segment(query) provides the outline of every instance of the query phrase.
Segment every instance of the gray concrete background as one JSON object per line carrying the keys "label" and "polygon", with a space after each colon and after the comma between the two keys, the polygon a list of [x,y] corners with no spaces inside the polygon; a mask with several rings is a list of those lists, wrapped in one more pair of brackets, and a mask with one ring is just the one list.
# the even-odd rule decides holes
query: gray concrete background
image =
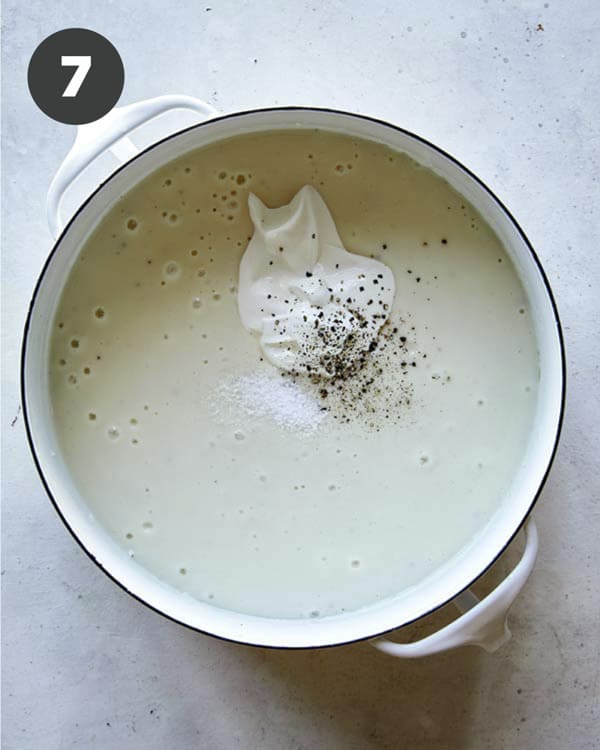
{"label": "gray concrete background", "polygon": [[[7,0],[3,8],[3,368],[2,372],[3,494],[2,592],[3,596],[3,746],[6,750],[246,748],[360,750],[364,749],[518,748],[554,750],[599,748],[600,492],[599,470],[600,192],[598,186],[600,134],[600,10],[596,0],[496,2],[275,2],[193,1],[53,2]],[[540,255],[557,296],[567,341],[570,383],[563,440],[550,478],[535,512],[541,535],[539,563],[512,611],[513,640],[494,656],[467,649],[414,662],[389,659],[364,644],[317,652],[278,652],[231,645],[190,632],[157,616],[124,594],[96,569],[66,532],[44,495],[26,446],[18,392],[18,355],[25,312],[35,280],[52,243],[44,220],[47,185],[73,139],[73,129],[48,120],[32,103],[26,85],[26,67],[36,45],[51,32],[71,26],[89,27],[109,37],[124,58],[126,81],[121,103],[166,93],[188,93],[204,98],[223,111],[277,104],[313,104],[362,112],[400,124],[444,146],[485,180],[518,217]]]}

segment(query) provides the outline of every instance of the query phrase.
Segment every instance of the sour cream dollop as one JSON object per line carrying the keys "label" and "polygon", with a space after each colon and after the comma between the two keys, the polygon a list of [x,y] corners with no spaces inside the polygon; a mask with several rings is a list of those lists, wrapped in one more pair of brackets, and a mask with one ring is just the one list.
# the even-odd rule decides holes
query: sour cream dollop
{"label": "sour cream dollop", "polygon": [[316,189],[307,185],[298,192],[289,204],[276,208],[269,208],[254,194],[249,194],[248,207],[255,230],[240,263],[238,301],[240,317],[244,326],[258,336],[265,358],[276,367],[291,372],[334,378],[347,375],[364,362],[365,357],[377,347],[378,333],[389,317],[395,293],[395,282],[391,271],[383,262],[350,252],[344,248],[327,205]]}

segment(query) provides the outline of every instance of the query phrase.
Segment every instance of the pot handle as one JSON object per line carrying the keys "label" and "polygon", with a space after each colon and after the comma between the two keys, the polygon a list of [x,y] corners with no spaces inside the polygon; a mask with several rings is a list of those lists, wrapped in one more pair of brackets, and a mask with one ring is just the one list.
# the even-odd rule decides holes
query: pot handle
{"label": "pot handle", "polygon": [[109,150],[122,163],[127,162],[140,151],[127,136],[129,132],[161,114],[174,109],[189,109],[197,112],[206,119],[216,116],[217,112],[212,106],[194,97],[183,95],[165,95],[114,108],[97,121],[77,127],[74,143],[57,172],[49,188],[46,205],[48,224],[53,237],[57,238],[64,225],[60,217],[61,201],[69,185],[104,151]]}
{"label": "pot handle", "polygon": [[389,655],[407,658],[416,658],[433,654],[467,645],[476,645],[490,652],[494,652],[510,639],[511,635],[507,622],[509,609],[527,580],[533,568],[538,548],[538,535],[535,523],[530,519],[525,527],[526,541],[524,552],[516,566],[502,582],[487,596],[481,600],[468,588],[452,601],[462,614],[456,620],[429,636],[411,643],[396,643],[382,637],[371,640],[371,645]]}

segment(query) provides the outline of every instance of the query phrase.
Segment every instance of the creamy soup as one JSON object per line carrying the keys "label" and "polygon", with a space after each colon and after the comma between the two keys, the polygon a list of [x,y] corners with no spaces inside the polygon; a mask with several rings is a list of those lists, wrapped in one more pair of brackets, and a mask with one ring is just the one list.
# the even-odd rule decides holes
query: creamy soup
{"label": "creamy soup", "polygon": [[[325,132],[305,130],[240,136],[193,152],[154,173],[126,194],[98,225],[73,266],[57,310],[51,351],[51,397],[58,437],[68,468],[95,518],[134,559],[163,581],[217,607],[268,617],[320,617],[356,609],[397,594],[425,579],[465,548],[498,509],[525,448],[533,417],[538,377],[537,351],[527,300],[514,268],[497,237],[468,202],[437,175],[381,145]],[[330,213],[345,250],[379,262],[368,267],[390,273],[386,295],[374,300],[387,308],[376,344],[361,359],[360,373],[308,373],[281,366],[239,316],[238,289],[241,260],[254,233],[247,199],[264,211],[286,205],[306,185],[314,187]]]}

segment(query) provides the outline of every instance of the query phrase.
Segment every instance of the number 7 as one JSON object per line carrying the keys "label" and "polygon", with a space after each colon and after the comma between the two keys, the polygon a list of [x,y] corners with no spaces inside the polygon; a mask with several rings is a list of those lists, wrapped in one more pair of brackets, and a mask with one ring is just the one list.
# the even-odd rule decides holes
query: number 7
{"label": "number 7", "polygon": [[65,97],[75,97],[81,86],[91,67],[91,56],[61,56],[61,66],[66,67],[75,67],[76,69],[62,96]]}

